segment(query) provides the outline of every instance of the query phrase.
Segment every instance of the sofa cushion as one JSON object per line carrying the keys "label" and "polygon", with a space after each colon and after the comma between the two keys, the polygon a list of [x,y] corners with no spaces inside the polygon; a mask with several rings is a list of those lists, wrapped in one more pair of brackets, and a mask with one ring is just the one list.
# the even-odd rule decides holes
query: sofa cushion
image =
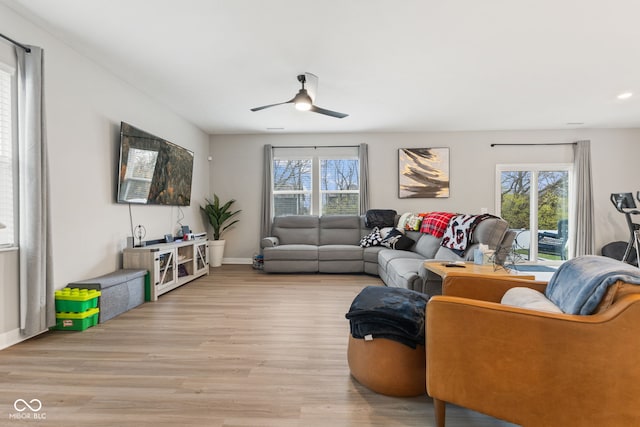
{"label": "sofa cushion", "polygon": [[295,260],[318,260],[318,246],[312,245],[290,244],[288,245],[283,245],[265,248],[263,252],[265,262],[273,260],[284,260],[288,261]]}
{"label": "sofa cushion", "polygon": [[[374,263],[377,265],[378,261],[378,254],[381,250],[386,249],[385,247],[381,246],[374,246],[370,247],[364,248],[363,253],[363,259],[365,262]],[[377,267],[376,269],[376,275],[377,273]]]}
{"label": "sofa cushion", "polygon": [[318,248],[318,259],[321,261],[330,261],[334,260],[338,261],[345,260],[363,260],[363,248],[359,246],[349,245],[323,245]]}
{"label": "sofa cushion", "polygon": [[293,244],[310,245],[319,245],[319,219],[317,216],[301,215],[294,215],[292,216],[285,216],[275,217],[273,221],[272,232],[273,236],[278,237],[280,245],[289,245]]}
{"label": "sofa cushion", "polygon": [[[423,259],[409,258],[397,258],[390,260],[387,266],[387,273],[388,285],[422,292],[422,281],[418,274],[419,267],[424,261]],[[420,289],[415,289],[416,286]],[[417,280],[420,283],[416,283]]]}
{"label": "sofa cushion", "polygon": [[460,256],[456,253],[450,249],[442,246],[440,246],[435,254],[434,259],[448,261],[461,261],[466,260],[470,261],[473,260],[472,255],[472,251],[468,251],[468,255],[472,258],[466,259]]}
{"label": "sofa cushion", "polygon": [[388,268],[387,264],[392,260],[397,258],[412,259],[423,261],[425,259],[421,255],[414,252],[404,251],[389,249],[386,248],[378,252],[378,263],[381,268],[385,270]]}
{"label": "sofa cushion", "polygon": [[321,259],[318,263],[318,273],[337,273],[341,274],[362,273],[364,272],[364,263],[362,259],[356,260],[346,260],[328,260],[322,261]]}
{"label": "sofa cushion", "polygon": [[320,217],[319,226],[320,230],[319,237],[319,245],[358,245],[361,237],[360,232],[360,217],[353,215],[325,215]]}
{"label": "sofa cushion", "polygon": [[472,236],[472,240],[471,243],[481,243],[487,245],[491,249],[496,249],[503,239],[508,228],[508,222],[501,218],[493,217],[494,218],[489,218],[482,221],[476,226]]}
{"label": "sofa cushion", "polygon": [[426,259],[433,259],[437,252],[440,247],[440,243],[441,239],[434,236],[430,234],[422,234],[418,240],[414,249],[414,251],[421,255]]}
{"label": "sofa cushion", "polygon": [[278,259],[264,263],[264,272],[271,273],[317,273],[319,270],[319,262],[317,259],[311,260],[276,260]]}

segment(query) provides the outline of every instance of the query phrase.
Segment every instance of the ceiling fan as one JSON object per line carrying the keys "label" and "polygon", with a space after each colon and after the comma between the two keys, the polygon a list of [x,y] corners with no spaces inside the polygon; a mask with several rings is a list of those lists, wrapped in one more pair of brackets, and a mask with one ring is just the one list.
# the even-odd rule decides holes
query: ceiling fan
{"label": "ceiling fan", "polygon": [[338,118],[343,118],[349,116],[346,114],[329,110],[319,107],[313,104],[313,100],[309,93],[315,94],[315,90],[308,91],[305,87],[305,83],[307,83],[307,76],[315,79],[317,85],[317,77],[312,74],[308,73],[306,74],[297,75],[297,80],[301,83],[302,87],[296,95],[289,101],[266,105],[260,107],[252,108],[251,111],[259,111],[268,108],[280,105],[292,103],[295,105],[296,109],[303,111],[310,111]]}

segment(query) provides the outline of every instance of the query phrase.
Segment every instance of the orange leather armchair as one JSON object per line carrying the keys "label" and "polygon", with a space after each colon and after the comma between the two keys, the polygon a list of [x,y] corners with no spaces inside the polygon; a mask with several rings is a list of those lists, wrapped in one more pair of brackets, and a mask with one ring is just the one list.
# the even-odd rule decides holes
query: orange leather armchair
{"label": "orange leather armchair", "polygon": [[610,287],[594,315],[555,314],[499,304],[505,290],[515,286],[544,290],[546,283],[520,279],[459,276],[450,275],[443,282],[443,296],[435,296],[428,302],[426,327],[427,389],[434,402],[437,426],[443,427],[445,423],[445,403],[449,402],[526,427],[617,426],[640,425],[640,293],[640,287],[619,282]]}

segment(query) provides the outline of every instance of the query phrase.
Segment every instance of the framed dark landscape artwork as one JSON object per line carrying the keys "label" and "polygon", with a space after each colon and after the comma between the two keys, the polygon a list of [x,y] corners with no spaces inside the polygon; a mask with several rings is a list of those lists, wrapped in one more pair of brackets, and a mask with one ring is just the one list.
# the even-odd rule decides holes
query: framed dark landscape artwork
{"label": "framed dark landscape artwork", "polygon": [[409,149],[399,149],[399,198],[445,198],[449,197],[449,148],[413,148]]}

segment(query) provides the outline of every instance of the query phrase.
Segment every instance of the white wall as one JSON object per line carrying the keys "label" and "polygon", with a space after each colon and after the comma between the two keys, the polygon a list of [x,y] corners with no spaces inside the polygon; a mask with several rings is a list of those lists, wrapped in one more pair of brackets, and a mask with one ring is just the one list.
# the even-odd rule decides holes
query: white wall
{"label": "white wall", "polygon": [[[352,145],[365,142],[369,144],[371,208],[392,208],[399,212],[444,210],[477,213],[485,207],[494,213],[495,203],[495,164],[556,162],[571,163],[573,157],[571,145],[555,146],[489,147],[493,143],[563,143],[586,139],[591,140],[596,222],[596,246],[597,250],[610,241],[628,239],[628,230],[623,216],[616,211],[609,201],[610,192],[640,191],[640,171],[636,159],[640,158],[640,129],[617,129],[612,130],[536,131],[364,134],[258,135],[215,135],[211,137],[212,166],[210,188],[224,199],[237,198],[237,207],[242,210],[239,223],[224,236],[227,241],[225,256],[227,263],[249,258],[259,250],[259,235],[263,146],[268,143],[276,146],[297,145]],[[450,197],[445,199],[398,199],[398,148],[450,147]]]}
{"label": "white wall", "polygon": [[[209,193],[208,136],[195,126],[95,64],[42,30],[0,4],[0,26],[2,33],[23,43],[41,46],[45,52],[45,84],[46,112],[50,177],[54,261],[53,278],[56,289],[64,287],[67,283],[108,273],[122,266],[121,251],[130,232],[128,205],[115,203],[117,169],[119,156],[119,126],[121,120],[196,152],[195,159],[191,206],[182,208],[185,217],[182,222],[196,231],[205,230],[205,224],[198,205]],[[5,314],[0,319],[0,349],[3,336],[18,328],[17,315],[15,255],[0,253],[1,297]],[[132,205],[134,225],[141,224],[146,227],[146,239],[162,238],[166,233],[175,232],[179,213],[178,208]]]}
{"label": "white wall", "polygon": [[[45,51],[46,106],[51,177],[52,222],[54,258],[53,275],[56,288],[62,288],[69,282],[107,273],[121,267],[121,250],[130,231],[128,206],[114,203],[118,154],[118,128],[121,120],[195,151],[195,165],[191,207],[183,208],[186,224],[196,231],[207,229],[198,207],[206,197],[216,192],[223,199],[235,198],[242,212],[239,223],[224,236],[228,241],[227,260],[248,260],[259,248],[259,228],[263,145],[351,145],[366,142],[370,146],[371,208],[393,208],[399,211],[443,210],[477,212],[484,206],[493,212],[495,163],[558,161],[565,162],[572,160],[569,147],[512,147],[490,148],[490,143],[565,142],[586,139],[592,140],[597,226],[597,248],[612,240],[627,240],[627,232],[623,217],[608,202],[609,192],[640,190],[640,172],[635,163],[640,153],[640,130],[605,130],[518,132],[399,133],[394,134],[220,135],[209,137],[190,123],[112,75],[6,7],[0,4],[0,27],[3,33],[24,43],[42,46]],[[447,199],[398,199],[397,194],[397,149],[412,147],[451,147],[451,197]],[[0,294],[2,313],[0,317],[0,348],[11,340],[17,326],[17,253],[0,251]],[[175,229],[179,211],[174,207],[132,206],[134,223],[146,226],[148,239],[159,238]],[[210,151],[214,161],[206,162]]]}

